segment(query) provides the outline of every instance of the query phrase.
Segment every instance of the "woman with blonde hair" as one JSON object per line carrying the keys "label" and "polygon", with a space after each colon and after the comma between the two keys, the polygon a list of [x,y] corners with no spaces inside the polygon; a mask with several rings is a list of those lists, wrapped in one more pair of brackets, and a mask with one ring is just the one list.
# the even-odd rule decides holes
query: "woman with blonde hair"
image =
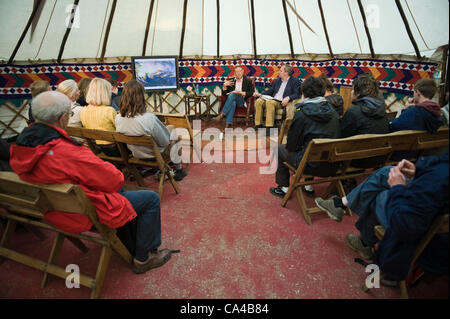
{"label": "woman with blonde hair", "polygon": [[[87,105],[81,111],[81,121],[84,128],[108,131],[116,131],[115,122],[115,117],[118,113],[110,106],[111,102],[111,84],[106,80],[98,78],[94,78],[89,85],[89,89],[86,98]],[[109,156],[120,156],[120,153],[115,144],[107,141],[96,140],[96,143],[105,154]]]}
{"label": "woman with blonde hair", "polygon": [[71,103],[71,117],[70,115],[68,126],[80,127],[82,126],[80,117],[80,113],[83,108],[76,102],[79,97],[80,93],[77,84],[74,80],[66,80],[62,82],[57,86],[57,91],[64,94],[70,99]]}
{"label": "woman with blonde hair", "polygon": [[[116,131],[128,136],[134,136],[151,135],[158,147],[160,152],[170,152],[171,143],[170,142],[170,131],[158,118],[155,114],[146,112],[145,93],[144,86],[135,80],[130,80],[125,84],[119,104],[120,112],[115,118]],[[152,148],[147,146],[131,145],[127,145],[134,157],[142,159],[149,159],[154,158],[154,154]],[[182,168],[181,162],[175,163],[176,167],[174,178],[176,181],[180,181],[188,174]]]}

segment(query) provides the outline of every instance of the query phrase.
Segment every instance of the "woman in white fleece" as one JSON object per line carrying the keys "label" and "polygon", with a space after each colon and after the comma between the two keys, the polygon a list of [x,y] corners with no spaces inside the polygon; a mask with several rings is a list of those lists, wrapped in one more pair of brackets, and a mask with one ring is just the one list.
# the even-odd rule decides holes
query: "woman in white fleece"
{"label": "woman in white fleece", "polygon": [[[128,136],[134,136],[151,135],[158,147],[160,152],[164,152],[170,145],[170,133],[168,128],[159,120],[157,116],[146,111],[145,96],[145,90],[143,86],[135,80],[130,80],[125,85],[121,97],[119,105],[119,113],[115,119],[116,131]],[[151,147],[139,145],[127,145],[134,157],[141,159],[150,159],[155,157]],[[182,170],[181,162],[176,165],[176,171],[174,177],[175,181],[180,181],[186,176],[186,172]]]}
{"label": "woman in white fleece", "polygon": [[70,115],[68,126],[82,127],[80,116],[81,111],[82,107],[76,102],[80,95],[80,91],[77,84],[74,80],[66,80],[62,82],[57,86],[57,91],[62,93],[66,95],[70,99],[71,103],[71,117]]}

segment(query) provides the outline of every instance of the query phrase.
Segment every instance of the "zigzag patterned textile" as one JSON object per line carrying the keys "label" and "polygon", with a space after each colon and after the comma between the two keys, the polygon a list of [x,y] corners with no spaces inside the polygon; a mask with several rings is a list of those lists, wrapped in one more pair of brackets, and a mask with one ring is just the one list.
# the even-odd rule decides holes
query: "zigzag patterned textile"
{"label": "zigzag patterned textile", "polygon": [[[425,78],[432,78],[437,66],[435,63],[379,60],[343,59],[316,61],[290,60],[242,59],[231,60],[211,59],[200,60],[192,59],[179,59],[179,75],[180,87],[185,88],[193,84],[197,84],[201,87],[213,88],[222,84],[225,79],[234,75],[234,67],[238,65],[243,66],[247,75],[255,78],[256,85],[261,88],[276,79],[280,68],[284,64],[292,65],[294,72],[293,76],[302,78],[323,73],[338,87],[342,85],[351,86],[353,80],[361,73],[372,73],[379,82],[381,88],[387,91],[402,95],[410,95],[417,80]],[[57,84],[67,79],[78,81],[84,77],[112,78],[122,84],[133,78],[132,67],[130,63],[105,63],[101,64],[50,64],[28,65],[0,65],[0,99],[30,99],[29,85],[36,80],[46,80],[55,88]]]}

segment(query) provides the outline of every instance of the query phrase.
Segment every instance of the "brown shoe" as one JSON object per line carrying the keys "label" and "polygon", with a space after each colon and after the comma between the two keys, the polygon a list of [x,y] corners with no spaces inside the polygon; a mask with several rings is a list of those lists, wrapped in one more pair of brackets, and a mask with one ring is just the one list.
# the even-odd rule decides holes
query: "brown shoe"
{"label": "brown shoe", "polygon": [[222,120],[224,117],[224,113],[221,113],[216,117],[213,119],[217,122],[223,121]]}
{"label": "brown shoe", "polygon": [[149,256],[147,260],[144,262],[140,262],[135,259],[133,261],[133,267],[132,265],[133,271],[137,274],[139,274],[144,273],[151,269],[160,267],[170,260],[171,256],[171,250],[167,249],[163,249],[155,252],[149,252]]}

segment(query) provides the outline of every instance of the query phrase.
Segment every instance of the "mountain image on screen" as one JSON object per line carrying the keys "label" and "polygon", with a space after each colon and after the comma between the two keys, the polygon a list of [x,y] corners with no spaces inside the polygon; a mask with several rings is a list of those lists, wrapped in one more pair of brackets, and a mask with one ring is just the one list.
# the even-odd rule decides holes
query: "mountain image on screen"
{"label": "mountain image on screen", "polygon": [[135,61],[136,69],[136,79],[147,89],[164,89],[175,88],[177,87],[176,68],[174,60],[158,60]]}

